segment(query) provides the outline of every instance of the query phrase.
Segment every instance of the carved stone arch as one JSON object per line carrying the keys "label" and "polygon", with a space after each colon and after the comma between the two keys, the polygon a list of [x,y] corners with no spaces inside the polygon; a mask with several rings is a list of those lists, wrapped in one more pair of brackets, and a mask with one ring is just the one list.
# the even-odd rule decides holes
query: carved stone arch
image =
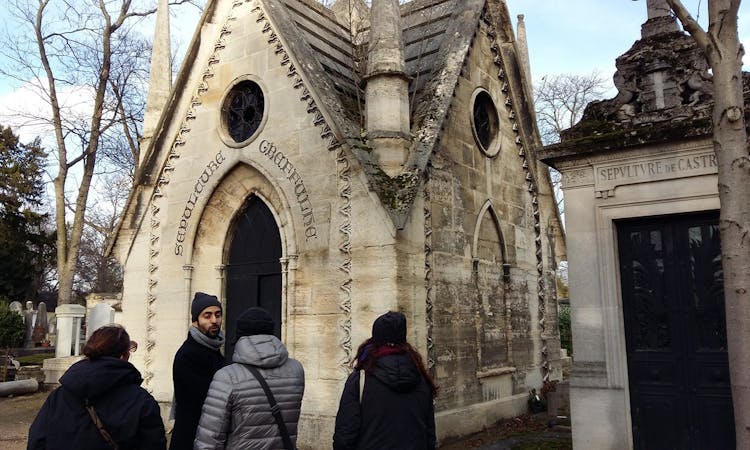
{"label": "carved stone arch", "polygon": [[[482,382],[488,386],[507,383],[506,376],[510,366],[511,342],[512,335],[509,287],[509,272],[510,266],[507,261],[506,245],[499,218],[490,200],[487,200],[478,213],[474,233],[472,249],[473,275],[476,291],[476,328],[479,369],[478,377],[490,377]],[[485,396],[493,394],[485,392]],[[489,389],[493,392],[498,389]]]}
{"label": "carved stone arch", "polygon": [[278,227],[281,246],[281,298],[282,338],[286,337],[289,321],[289,307],[296,263],[297,247],[289,203],[281,190],[277,189],[263,173],[255,167],[244,163],[238,163],[227,172],[213,191],[201,212],[199,222],[196,228],[191,249],[186,255],[191,259],[185,263],[192,273],[190,291],[203,291],[213,293],[219,296],[222,302],[226,302],[226,285],[225,268],[237,219],[244,209],[249,199],[256,196],[268,209]]}
{"label": "carved stone arch", "polygon": [[499,263],[504,265],[507,261],[507,251],[504,237],[498,216],[492,204],[491,200],[487,200],[479,211],[474,231],[472,249],[472,257],[476,266],[478,260],[485,256],[491,255],[491,250],[487,246],[488,234],[496,233],[498,246],[497,247],[499,254]]}

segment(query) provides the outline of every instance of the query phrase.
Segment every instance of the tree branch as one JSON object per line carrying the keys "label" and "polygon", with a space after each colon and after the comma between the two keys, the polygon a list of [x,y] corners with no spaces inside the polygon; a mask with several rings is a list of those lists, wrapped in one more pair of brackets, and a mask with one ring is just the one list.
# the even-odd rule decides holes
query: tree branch
{"label": "tree branch", "polygon": [[712,50],[716,50],[715,46],[712,42],[707,32],[705,32],[695,19],[690,14],[680,0],[666,0],[672,10],[683,25],[684,29],[690,33],[698,44],[703,50],[706,55],[708,56]]}

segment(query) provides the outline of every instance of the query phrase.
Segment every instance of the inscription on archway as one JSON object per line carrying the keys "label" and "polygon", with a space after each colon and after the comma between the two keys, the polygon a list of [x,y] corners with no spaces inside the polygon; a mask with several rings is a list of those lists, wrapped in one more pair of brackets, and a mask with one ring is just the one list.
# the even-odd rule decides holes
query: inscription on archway
{"label": "inscription on archway", "polygon": [[190,195],[185,205],[177,230],[175,248],[175,255],[183,255],[183,243],[185,239],[187,229],[193,210],[198,199],[201,195],[205,186],[219,167],[226,159],[220,150],[210,162],[206,166],[200,176],[195,182],[193,191]]}
{"label": "inscription on archway", "polygon": [[262,140],[259,145],[259,152],[269,158],[284,174],[288,181],[292,183],[294,187],[294,191],[302,216],[303,224],[305,228],[305,233],[306,241],[319,238],[318,237],[313,208],[304,182],[296,168],[286,155],[276,148],[274,144],[266,140]]}

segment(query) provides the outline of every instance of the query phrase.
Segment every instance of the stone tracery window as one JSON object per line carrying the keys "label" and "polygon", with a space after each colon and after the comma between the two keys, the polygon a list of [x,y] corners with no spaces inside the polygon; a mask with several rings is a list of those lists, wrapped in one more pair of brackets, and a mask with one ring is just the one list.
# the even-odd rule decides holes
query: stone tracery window
{"label": "stone tracery window", "polygon": [[265,105],[265,101],[262,89],[258,84],[250,80],[244,80],[234,85],[226,96],[222,105],[222,123],[226,131],[235,143],[241,143],[251,138],[260,127],[264,115]]}

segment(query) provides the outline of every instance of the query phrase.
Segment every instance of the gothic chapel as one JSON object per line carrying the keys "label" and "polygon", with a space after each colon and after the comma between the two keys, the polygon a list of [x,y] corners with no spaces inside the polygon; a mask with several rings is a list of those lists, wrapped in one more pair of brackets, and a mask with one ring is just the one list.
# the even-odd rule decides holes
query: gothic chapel
{"label": "gothic chapel", "polygon": [[357,0],[340,0],[330,8],[310,0],[208,0],[175,82],[170,81],[167,0],[160,0],[140,168],[111,249],[125,269],[122,308],[116,318],[146,350],[134,354],[134,362],[144,375],[144,384],[165,407],[172,399],[172,360],[190,325],[189,307],[195,290],[218,295],[225,307],[225,329],[231,343],[236,318],[249,306],[265,306],[280,323],[276,333],[305,368],[306,384],[298,445],[302,448],[329,448],[340,394],[357,346],[370,335],[372,320],[389,309],[407,315],[410,342],[422,353],[441,390],[436,400],[436,424],[439,439],[480,430],[498,419],[526,412],[528,392],[562,376],[554,279],[556,261],[564,258],[564,240],[548,174],[533,158],[540,141],[534,124],[525,40],[516,41],[506,3],[501,0],[416,0],[400,5],[398,0],[372,0],[372,8]]}

